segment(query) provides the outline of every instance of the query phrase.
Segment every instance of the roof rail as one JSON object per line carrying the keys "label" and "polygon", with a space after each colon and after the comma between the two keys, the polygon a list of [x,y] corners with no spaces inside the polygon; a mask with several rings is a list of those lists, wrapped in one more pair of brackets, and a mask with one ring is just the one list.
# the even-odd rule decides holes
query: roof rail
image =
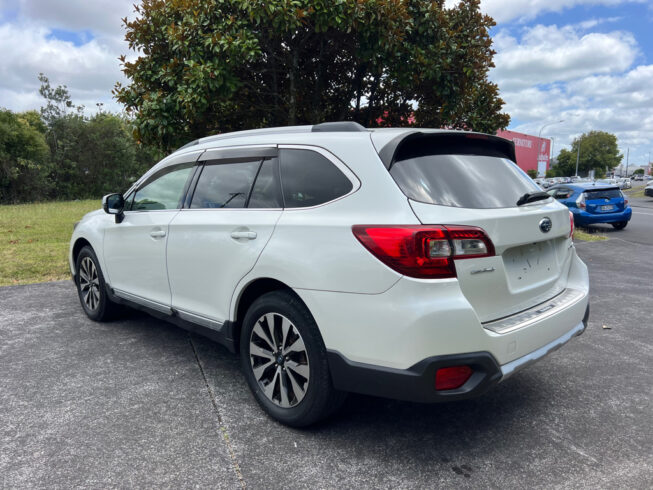
{"label": "roof rail", "polygon": [[356,122],[352,121],[339,121],[335,122],[327,122],[314,125],[311,130],[313,132],[359,132],[368,131],[365,127]]}
{"label": "roof rail", "polygon": [[178,151],[189,147],[194,146],[199,144],[199,139],[196,139],[180,147],[173,151]]}

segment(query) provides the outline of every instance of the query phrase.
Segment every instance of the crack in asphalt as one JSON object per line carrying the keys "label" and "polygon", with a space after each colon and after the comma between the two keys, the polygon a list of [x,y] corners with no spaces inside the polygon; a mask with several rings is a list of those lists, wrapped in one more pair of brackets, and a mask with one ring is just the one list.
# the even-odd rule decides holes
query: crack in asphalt
{"label": "crack in asphalt", "polygon": [[201,374],[219,423],[221,433],[227,447],[232,462],[233,468],[240,483],[242,488],[246,489],[246,484],[243,476],[233,447],[225,424],[218,407],[215,395],[208,382],[206,374],[201,362],[191,334],[189,333],[189,340],[193,353]]}

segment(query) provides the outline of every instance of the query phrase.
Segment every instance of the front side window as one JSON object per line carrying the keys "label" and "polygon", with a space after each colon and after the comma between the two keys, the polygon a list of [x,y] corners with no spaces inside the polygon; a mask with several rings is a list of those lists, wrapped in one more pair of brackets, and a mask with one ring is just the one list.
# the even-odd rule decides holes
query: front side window
{"label": "front side window", "polygon": [[334,164],[325,157],[314,151],[299,149],[285,149],[280,151],[280,166],[283,195],[286,208],[297,208],[314,206],[331,201],[347,194],[352,190],[353,184]]}
{"label": "front side window", "polygon": [[136,191],[131,206],[131,211],[146,211],[155,210],[178,209],[184,193],[186,183],[195,164],[189,163],[169,168],[164,170],[161,174],[157,174]]}
{"label": "front side window", "polygon": [[279,185],[278,176],[278,171],[275,167],[275,161],[266,158],[261,167],[252,190],[248,205],[248,208],[282,208],[283,206]]}
{"label": "front side window", "polygon": [[191,203],[191,208],[244,208],[260,165],[260,160],[246,162],[230,163],[208,162],[203,169],[198,181]]}

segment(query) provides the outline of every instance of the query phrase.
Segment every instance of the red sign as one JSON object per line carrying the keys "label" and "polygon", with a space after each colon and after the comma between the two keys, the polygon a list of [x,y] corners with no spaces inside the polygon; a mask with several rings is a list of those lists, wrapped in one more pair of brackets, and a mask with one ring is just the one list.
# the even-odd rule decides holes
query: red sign
{"label": "red sign", "polygon": [[550,150],[551,139],[540,138],[530,135],[507,130],[498,130],[497,136],[513,141],[515,146],[517,162],[518,166],[524,170],[537,170],[539,175],[544,175],[549,168]]}

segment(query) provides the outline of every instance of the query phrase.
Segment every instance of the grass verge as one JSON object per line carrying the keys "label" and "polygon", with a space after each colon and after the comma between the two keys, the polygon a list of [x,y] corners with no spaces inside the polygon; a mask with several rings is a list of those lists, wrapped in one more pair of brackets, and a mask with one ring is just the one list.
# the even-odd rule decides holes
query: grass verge
{"label": "grass verge", "polygon": [[601,241],[608,240],[608,237],[599,233],[593,232],[595,233],[588,233],[587,230],[576,228],[574,231],[574,240],[585,241]]}
{"label": "grass verge", "polygon": [[67,255],[73,224],[89,211],[100,208],[101,204],[99,200],[85,200],[83,201],[72,201],[0,206],[0,286],[24,284],[65,279],[70,277]]}

